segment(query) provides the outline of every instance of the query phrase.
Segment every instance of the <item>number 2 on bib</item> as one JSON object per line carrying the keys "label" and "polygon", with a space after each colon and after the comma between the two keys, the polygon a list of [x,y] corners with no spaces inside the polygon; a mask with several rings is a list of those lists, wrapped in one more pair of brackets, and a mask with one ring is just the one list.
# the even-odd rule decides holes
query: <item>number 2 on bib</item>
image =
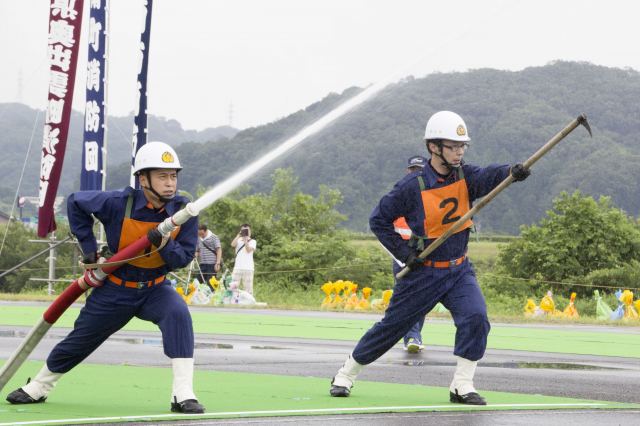
{"label": "number 2 on bib", "polygon": [[[443,234],[456,222],[469,211],[470,205],[468,195],[468,191],[465,180],[461,179],[450,185],[438,188],[422,190],[421,194],[425,216],[424,226],[427,238],[431,239],[437,238]],[[460,232],[472,226],[472,222],[470,219],[465,222],[464,226],[456,232]]]}

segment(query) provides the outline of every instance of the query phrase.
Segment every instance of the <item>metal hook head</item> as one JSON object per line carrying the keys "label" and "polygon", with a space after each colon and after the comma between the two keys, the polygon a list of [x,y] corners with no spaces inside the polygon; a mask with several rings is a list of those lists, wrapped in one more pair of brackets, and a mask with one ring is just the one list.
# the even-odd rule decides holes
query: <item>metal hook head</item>
{"label": "metal hook head", "polygon": [[592,137],[592,132],[589,123],[588,123],[586,114],[582,113],[578,118],[578,122],[586,128],[590,136]]}

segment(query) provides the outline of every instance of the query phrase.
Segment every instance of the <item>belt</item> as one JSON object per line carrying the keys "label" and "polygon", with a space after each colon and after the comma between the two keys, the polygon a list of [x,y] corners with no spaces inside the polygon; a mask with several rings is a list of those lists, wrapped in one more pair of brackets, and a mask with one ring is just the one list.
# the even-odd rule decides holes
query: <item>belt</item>
{"label": "belt", "polygon": [[124,284],[125,287],[130,288],[136,288],[140,289],[146,287],[151,287],[155,285],[160,284],[165,281],[165,276],[161,276],[153,280],[136,282],[123,280],[113,275],[109,275],[107,279],[115,284],[120,286]]}
{"label": "belt", "polygon": [[466,256],[467,255],[463,255],[462,257],[448,261],[436,261],[428,260],[423,263],[424,266],[438,268],[448,268],[459,265],[465,260]]}

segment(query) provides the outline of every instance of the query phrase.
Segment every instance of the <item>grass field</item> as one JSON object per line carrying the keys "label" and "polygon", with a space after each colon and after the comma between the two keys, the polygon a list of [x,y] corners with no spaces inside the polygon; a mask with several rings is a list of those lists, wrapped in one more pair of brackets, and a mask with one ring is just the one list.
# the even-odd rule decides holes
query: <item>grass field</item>
{"label": "grass field", "polygon": [[482,261],[483,262],[495,262],[498,254],[498,248],[500,245],[504,245],[504,243],[495,242],[487,241],[469,241],[468,251],[469,257],[476,262]]}
{"label": "grass field", "polygon": [[[468,252],[469,257],[475,262],[494,262],[498,254],[498,246],[505,243],[489,241],[473,241],[469,241]],[[350,243],[356,247],[369,247],[378,249],[382,253],[386,254],[386,252],[377,240],[368,239],[354,240]]]}

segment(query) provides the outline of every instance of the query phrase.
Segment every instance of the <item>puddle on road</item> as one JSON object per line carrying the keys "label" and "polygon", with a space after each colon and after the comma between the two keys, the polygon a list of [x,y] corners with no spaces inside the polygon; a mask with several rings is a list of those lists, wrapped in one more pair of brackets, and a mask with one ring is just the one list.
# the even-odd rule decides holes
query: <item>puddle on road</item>
{"label": "puddle on road", "polygon": [[267,350],[281,350],[288,349],[284,347],[270,346],[267,345],[263,346],[256,346],[252,345],[251,347],[250,345],[250,349]]}
{"label": "puddle on road", "polygon": [[[113,340],[119,341],[125,343],[132,344],[151,345],[158,346],[162,346],[162,339],[158,338],[114,338]],[[195,342],[195,348],[202,349],[232,349],[235,347],[231,344],[217,343],[199,342]]]}
{"label": "puddle on road", "polygon": [[157,345],[161,345],[162,343],[161,339],[150,338],[115,338],[111,337],[111,340],[131,344],[138,344]]}
{"label": "puddle on road", "polygon": [[[120,341],[124,343],[161,346],[162,344],[162,340],[158,338],[125,338],[121,339],[113,339]],[[195,342],[195,348],[200,349],[234,349],[234,345],[225,343],[217,343],[199,342]],[[252,345],[248,348],[258,350],[282,350],[288,348],[275,346],[265,345]]]}
{"label": "puddle on road", "polygon": [[[505,362],[501,363],[491,362],[482,362],[480,366],[485,367],[507,368],[516,369],[546,369],[569,370],[614,370],[614,367],[608,367],[585,364],[563,363],[522,362]],[[430,366],[455,366],[456,364],[452,362],[437,362],[422,360],[409,360],[401,362],[400,364],[413,367]]]}
{"label": "puddle on road", "polygon": [[234,347],[232,344],[214,343],[195,342],[195,348],[216,349],[233,349]]}
{"label": "puddle on road", "polygon": [[615,368],[584,364],[562,363],[545,363],[525,362],[520,363],[514,363],[518,366],[516,368],[548,369],[571,370],[604,370],[613,369]]}
{"label": "puddle on road", "polygon": [[[149,338],[127,337],[112,337],[109,340],[128,344],[143,345],[162,346],[162,338]],[[195,342],[195,348],[202,349],[234,349],[234,345],[225,343]],[[24,337],[28,334],[25,332],[13,330],[0,330],[0,337]],[[252,345],[249,349],[264,350],[280,350],[287,349],[289,348],[267,345]]]}

